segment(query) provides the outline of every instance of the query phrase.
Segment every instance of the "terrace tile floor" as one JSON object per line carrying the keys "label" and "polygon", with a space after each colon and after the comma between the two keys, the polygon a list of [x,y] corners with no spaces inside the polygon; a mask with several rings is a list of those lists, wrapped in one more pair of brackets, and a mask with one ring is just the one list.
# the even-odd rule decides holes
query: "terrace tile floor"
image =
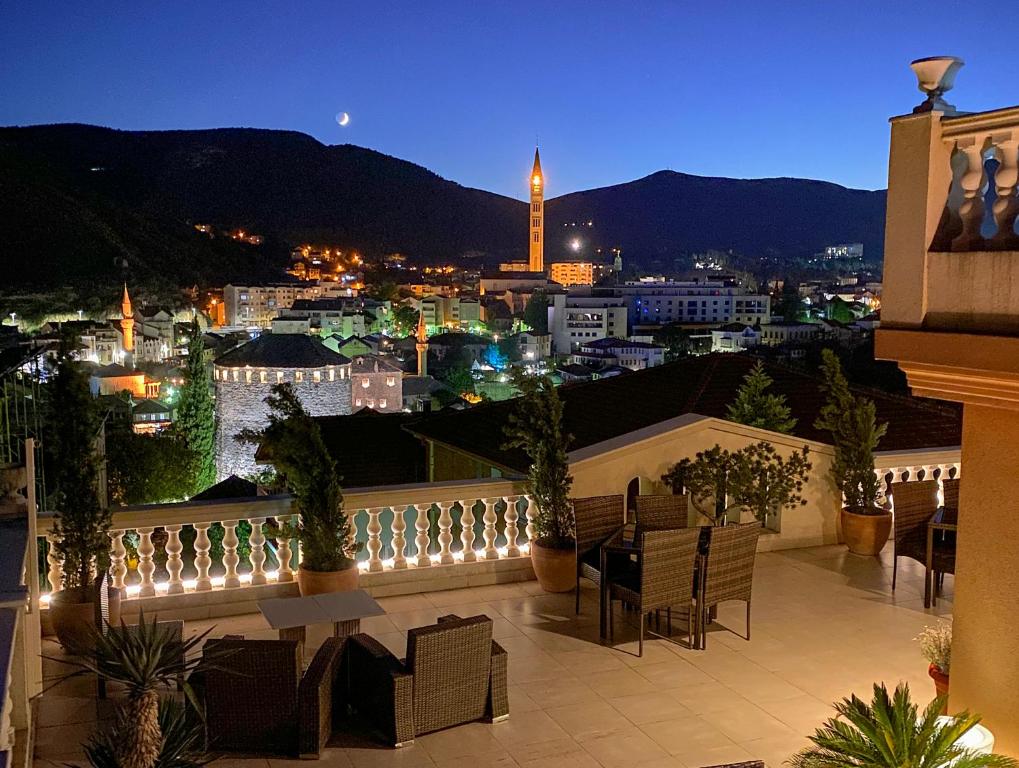
{"label": "terrace tile floor", "polygon": [[[914,638],[924,626],[951,614],[952,578],[946,580],[946,595],[928,612],[922,606],[923,568],[903,558],[895,596],[891,593],[891,546],[881,560],[851,556],[841,546],[759,554],[756,567],[751,641],[744,640],[744,606],[738,602],[722,606],[704,652],[661,639],[647,641],[643,658],[637,658],[635,616],[618,610],[614,647],[598,643],[597,591],[588,583],[583,591],[581,616],[574,615],[572,594],[548,595],[532,582],[379,599],[388,615],[364,620],[361,627],[402,657],[408,628],[433,623],[439,614],[486,614],[494,620],[495,637],[509,651],[510,719],[498,724],[478,723],[420,737],[409,747],[391,751],[362,733],[343,736],[322,756],[323,765],[351,768],[442,766],[548,768],[698,767],[757,758],[777,767],[807,743],[805,737],[831,713],[830,702],[854,692],[868,698],[874,681],[908,682],[919,701],[926,702],[935,694]],[[82,762],[81,743],[95,725],[94,682],[81,678],[57,684],[39,702],[35,768],[56,768],[67,761]],[[237,632],[251,638],[274,638],[259,614],[187,623],[188,635],[213,627],[212,636]],[[215,760],[214,768],[279,768],[299,761],[233,757]],[[328,627],[309,629],[309,654],[325,638]],[[51,684],[62,671],[61,664],[46,660],[44,670]],[[59,655],[59,646],[47,640],[45,654]],[[676,640],[685,641],[685,629],[676,626]]]}

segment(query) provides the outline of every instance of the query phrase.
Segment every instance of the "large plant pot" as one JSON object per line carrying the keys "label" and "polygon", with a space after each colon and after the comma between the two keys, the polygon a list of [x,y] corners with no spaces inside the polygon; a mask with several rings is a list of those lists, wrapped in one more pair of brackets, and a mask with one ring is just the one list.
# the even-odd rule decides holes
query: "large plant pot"
{"label": "large plant pot", "polygon": [[947,698],[949,691],[949,675],[942,672],[937,666],[933,664],[929,664],[928,673],[934,682],[937,697],[945,699],[941,714],[945,714],[947,709]]}
{"label": "large plant pot", "polygon": [[892,528],[892,516],[890,512],[875,509],[871,514],[865,514],[852,511],[846,508],[842,508],[840,516],[845,543],[853,554],[868,556],[875,556],[879,554],[887,542]]}
{"label": "large plant pot", "polygon": [[557,548],[546,546],[534,540],[530,547],[530,554],[534,571],[539,584],[546,592],[561,593],[570,591],[576,587],[576,554],[575,547]]}
{"label": "large plant pot", "polygon": [[304,596],[337,592],[352,591],[357,589],[359,572],[357,565],[345,569],[333,571],[310,571],[299,565],[297,579],[300,594]]}
{"label": "large plant pot", "polygon": [[[70,652],[86,651],[91,645],[92,634],[96,627],[95,616],[95,606],[91,599],[83,600],[84,592],[77,590],[61,590],[51,594],[49,612],[53,630],[62,646]],[[114,626],[120,625],[121,617],[121,591],[116,588],[109,588],[109,623]]]}

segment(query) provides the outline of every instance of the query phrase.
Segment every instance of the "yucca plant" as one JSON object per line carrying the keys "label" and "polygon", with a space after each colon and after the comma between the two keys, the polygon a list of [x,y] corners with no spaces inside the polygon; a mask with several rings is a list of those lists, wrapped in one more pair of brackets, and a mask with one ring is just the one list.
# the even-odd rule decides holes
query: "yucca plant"
{"label": "yucca plant", "polygon": [[956,742],[980,721],[980,717],[963,711],[949,722],[937,722],[944,701],[936,698],[921,714],[918,706],[912,701],[908,685],[900,684],[891,696],[884,684],[875,684],[873,700],[868,704],[854,695],[833,705],[838,716],[830,719],[809,738],[814,746],[804,749],[789,761],[794,768],[939,768],[950,765],[954,768],[1017,768],[1019,764],[1012,758],[995,754],[979,754],[957,746]]}
{"label": "yucca plant", "polygon": [[[154,621],[148,622],[143,613],[136,628],[122,624],[118,627],[107,626],[105,632],[93,631],[94,652],[71,660],[60,660],[79,669],[74,674],[95,673],[107,681],[121,684],[126,688],[127,698],[118,708],[116,726],[117,738],[105,746],[101,743],[96,746],[96,756],[101,758],[108,746],[110,756],[120,768],[155,768],[166,745],[167,734],[162,725],[175,722],[160,719],[160,691],[167,689],[170,684],[185,677],[204,661],[191,655],[202,643],[210,630],[187,640],[179,640]],[[184,691],[199,713],[200,708],[185,678]]]}
{"label": "yucca plant", "polygon": [[[158,706],[158,720],[162,738],[160,750],[155,762],[155,768],[200,768],[208,761],[204,759],[204,730],[200,719],[192,716],[182,703],[170,697],[161,697]],[[123,768],[118,756],[120,744],[129,725],[123,712],[119,712],[114,725],[92,736],[84,746],[87,761],[92,768]]]}

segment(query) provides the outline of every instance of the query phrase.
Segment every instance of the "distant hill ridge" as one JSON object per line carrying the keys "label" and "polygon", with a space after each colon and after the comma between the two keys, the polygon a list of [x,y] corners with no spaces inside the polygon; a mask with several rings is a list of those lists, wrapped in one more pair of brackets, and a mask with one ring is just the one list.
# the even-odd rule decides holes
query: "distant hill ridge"
{"label": "distant hill ridge", "polygon": [[[325,242],[358,249],[371,256],[399,251],[428,261],[471,253],[493,260],[526,257],[527,203],[449,181],[418,165],[353,145],[327,146],[299,132],[259,129],[124,131],[78,124],[0,128],[0,265],[10,286],[101,281],[119,275],[125,259],[132,274],[187,284],[263,278],[277,274],[292,243]],[[584,234],[590,248],[623,245],[627,259],[645,262],[709,248],[734,249],[749,254],[804,255],[836,242],[861,241],[870,253],[881,252],[885,193],[853,190],[825,182],[791,179],[743,180],[705,177],[662,171],[632,182],[570,194],[548,201],[546,209],[546,260],[565,253],[572,222],[595,222]],[[267,238],[261,247],[244,246],[222,238],[210,240],[192,229],[195,222],[256,232]]]}

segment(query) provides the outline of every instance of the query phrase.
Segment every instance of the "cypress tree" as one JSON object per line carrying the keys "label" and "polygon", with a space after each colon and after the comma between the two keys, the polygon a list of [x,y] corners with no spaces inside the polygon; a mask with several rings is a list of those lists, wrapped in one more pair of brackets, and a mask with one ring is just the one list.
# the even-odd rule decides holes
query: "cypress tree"
{"label": "cypress tree", "polygon": [[791,410],[786,404],[784,395],[772,394],[767,391],[773,382],[771,378],[765,371],[762,363],[758,361],[754,367],[744,378],[743,383],[737,392],[735,400],[728,406],[727,418],[732,421],[763,429],[789,434],[796,425],[797,420],[791,417]]}
{"label": "cypress tree", "polygon": [[194,322],[191,327],[187,358],[177,411],[176,428],[191,454],[191,491],[193,495],[213,485],[216,480],[215,453],[215,410],[210,388],[210,381],[205,361],[203,337],[198,323]]}

